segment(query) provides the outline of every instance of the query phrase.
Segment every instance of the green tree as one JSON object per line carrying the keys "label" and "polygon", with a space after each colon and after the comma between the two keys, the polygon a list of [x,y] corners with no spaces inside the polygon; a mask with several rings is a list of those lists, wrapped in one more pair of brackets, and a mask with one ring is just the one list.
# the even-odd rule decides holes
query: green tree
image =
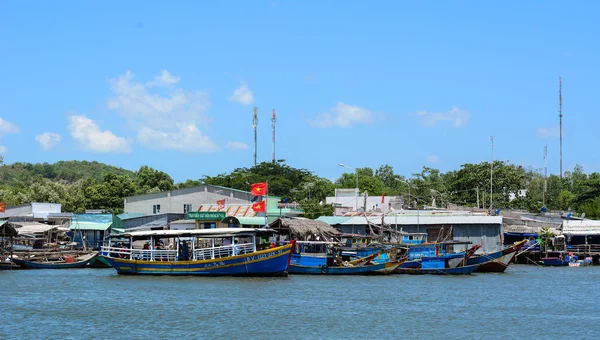
{"label": "green tree", "polygon": [[174,186],[174,182],[172,178],[166,173],[162,171],[159,171],[147,166],[142,166],[136,173],[136,179],[138,188],[140,193],[145,193],[161,191],[167,191],[172,190]]}

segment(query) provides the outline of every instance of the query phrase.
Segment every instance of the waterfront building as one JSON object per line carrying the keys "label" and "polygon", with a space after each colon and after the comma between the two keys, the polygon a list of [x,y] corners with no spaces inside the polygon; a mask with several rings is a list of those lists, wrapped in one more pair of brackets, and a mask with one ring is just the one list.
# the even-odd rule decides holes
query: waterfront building
{"label": "waterfront building", "polygon": [[251,207],[254,202],[254,197],[250,192],[210,185],[202,185],[196,187],[128,197],[124,198],[124,215],[119,217],[123,222],[123,228],[129,230],[149,230],[161,227],[167,229],[170,223],[177,220],[193,220],[197,229],[205,229],[235,227],[253,227],[262,226],[280,217],[298,216],[303,214],[303,210],[296,204],[282,201],[281,197],[269,196],[267,200],[266,213],[255,213]]}
{"label": "waterfront building", "polygon": [[[383,223],[387,228],[408,233],[427,233],[429,242],[453,240],[483,245],[477,253],[491,253],[502,249],[502,216],[490,216],[482,214],[466,212],[424,211],[406,210],[392,214],[373,216],[356,216],[336,217],[324,216],[317,219],[335,227],[344,234],[371,235],[379,232],[379,226]],[[464,244],[455,246],[454,251],[465,251],[468,246]]]}

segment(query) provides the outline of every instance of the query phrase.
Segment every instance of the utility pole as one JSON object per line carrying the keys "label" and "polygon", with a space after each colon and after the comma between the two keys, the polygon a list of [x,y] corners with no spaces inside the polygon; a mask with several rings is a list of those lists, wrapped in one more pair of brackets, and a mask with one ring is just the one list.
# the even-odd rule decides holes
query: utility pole
{"label": "utility pole", "polygon": [[272,141],[273,145],[272,156],[272,161],[274,164],[276,160],[275,153],[275,143],[276,145],[275,130],[276,122],[277,118],[275,109],[272,110],[272,115],[271,119],[272,123]]}
{"label": "utility pole", "polygon": [[545,205],[546,201],[547,185],[547,155],[548,145],[546,144],[544,148],[544,179],[543,198],[543,207],[547,206]]}
{"label": "utility pole", "polygon": [[258,119],[257,112],[258,114],[258,109],[259,108],[255,107],[253,109],[253,118],[252,123],[253,121],[254,137],[254,166],[258,165],[257,164],[257,127]]}
{"label": "utility pole", "polygon": [[492,136],[490,137],[491,143],[491,158],[490,177],[490,205],[489,207],[490,211],[490,215],[492,214],[493,204],[493,167],[494,155],[493,157],[494,149],[494,137]]}
{"label": "utility pole", "polygon": [[559,119],[560,139],[560,177],[562,180],[563,176],[563,161],[562,142],[562,116],[563,118],[562,111],[562,79],[563,78],[559,77]]}

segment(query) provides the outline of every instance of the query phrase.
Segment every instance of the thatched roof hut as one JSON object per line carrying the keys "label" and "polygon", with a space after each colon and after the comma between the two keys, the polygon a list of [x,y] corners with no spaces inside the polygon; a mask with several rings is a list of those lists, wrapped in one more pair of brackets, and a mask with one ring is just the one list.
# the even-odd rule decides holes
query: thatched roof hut
{"label": "thatched roof hut", "polygon": [[315,220],[304,218],[280,218],[270,223],[269,228],[276,230],[283,235],[289,235],[291,239],[306,241],[322,240],[320,241],[330,240],[341,235],[339,231],[322,221]]}

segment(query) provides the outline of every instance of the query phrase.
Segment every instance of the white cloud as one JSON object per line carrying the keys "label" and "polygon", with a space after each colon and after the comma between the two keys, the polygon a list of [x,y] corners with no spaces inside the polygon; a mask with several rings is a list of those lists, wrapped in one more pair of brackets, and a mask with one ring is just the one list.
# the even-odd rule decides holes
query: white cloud
{"label": "white cloud", "polygon": [[44,132],[46,133],[36,135],[35,140],[39,142],[42,149],[46,150],[50,150],[60,142],[61,138],[62,137],[58,134],[49,132]]}
{"label": "white cloud", "polygon": [[68,129],[73,139],[85,150],[101,153],[126,153],[131,152],[130,141],[124,138],[116,136],[110,131],[106,130],[102,131],[97,123],[83,115],[73,115],[68,117]]}
{"label": "white cloud", "polygon": [[[0,116],[0,137],[1,137],[6,134],[15,133],[21,132],[18,126],[8,121],[3,119]],[[7,146],[1,145],[0,145],[0,154],[5,154],[8,150]]]}
{"label": "white cloud", "polygon": [[559,126],[555,126],[551,127],[541,127],[536,129],[536,133],[541,137],[548,138],[556,138],[560,136],[560,130]]}
{"label": "white cloud", "polygon": [[166,132],[148,127],[143,127],[138,133],[138,139],[141,144],[150,149],[162,150],[166,150],[170,149],[175,150],[193,152],[205,152],[218,151],[219,147],[208,137],[203,135],[195,124],[178,124],[177,131]]}
{"label": "white cloud", "polygon": [[180,81],[180,77],[173,76],[168,70],[162,70],[160,76],[155,76],[154,80],[145,84],[149,87],[158,86],[171,86],[179,82]]}
{"label": "white cloud", "polygon": [[420,111],[415,113],[415,114],[422,124],[429,127],[434,126],[439,122],[450,122],[454,128],[463,128],[467,126],[469,122],[471,117],[471,113],[467,111],[460,109],[455,106],[450,111],[444,112],[434,112]]}
{"label": "white cloud", "polygon": [[342,102],[338,102],[337,104],[326,112],[320,114],[315,119],[311,121],[312,125],[323,128],[328,127],[340,127],[347,128],[357,123],[371,123],[374,119],[375,114],[372,112],[358,106],[348,105]]}
{"label": "white cloud", "polygon": [[10,133],[17,133],[21,130],[16,125],[10,122],[5,120],[0,117],[0,136]]}
{"label": "white cloud", "polygon": [[228,99],[231,101],[236,102],[243,105],[249,105],[254,103],[255,101],[252,91],[249,89],[247,83],[241,80],[240,85],[236,90],[235,88],[233,95]]}
{"label": "white cloud", "polygon": [[427,162],[432,163],[437,163],[441,160],[440,159],[437,155],[430,155],[426,157]]}
{"label": "white cloud", "polygon": [[232,141],[231,141],[227,143],[226,146],[228,149],[237,150],[244,150],[248,148],[248,145],[242,142]]}
{"label": "white cloud", "polygon": [[[153,81],[146,83],[135,82],[133,73],[129,71],[110,82],[114,96],[108,99],[107,106],[126,119],[129,127],[137,131],[137,139],[142,145],[154,149],[168,149],[203,152],[210,152],[218,150],[216,144],[207,136],[202,134],[197,124],[201,122],[208,122],[205,113],[211,106],[208,94],[202,91],[189,92],[173,86],[181,79],[170,74],[167,70],[163,70],[160,76],[155,77]],[[161,89],[163,94],[153,93],[149,90],[156,85],[165,85],[167,89]]]}

